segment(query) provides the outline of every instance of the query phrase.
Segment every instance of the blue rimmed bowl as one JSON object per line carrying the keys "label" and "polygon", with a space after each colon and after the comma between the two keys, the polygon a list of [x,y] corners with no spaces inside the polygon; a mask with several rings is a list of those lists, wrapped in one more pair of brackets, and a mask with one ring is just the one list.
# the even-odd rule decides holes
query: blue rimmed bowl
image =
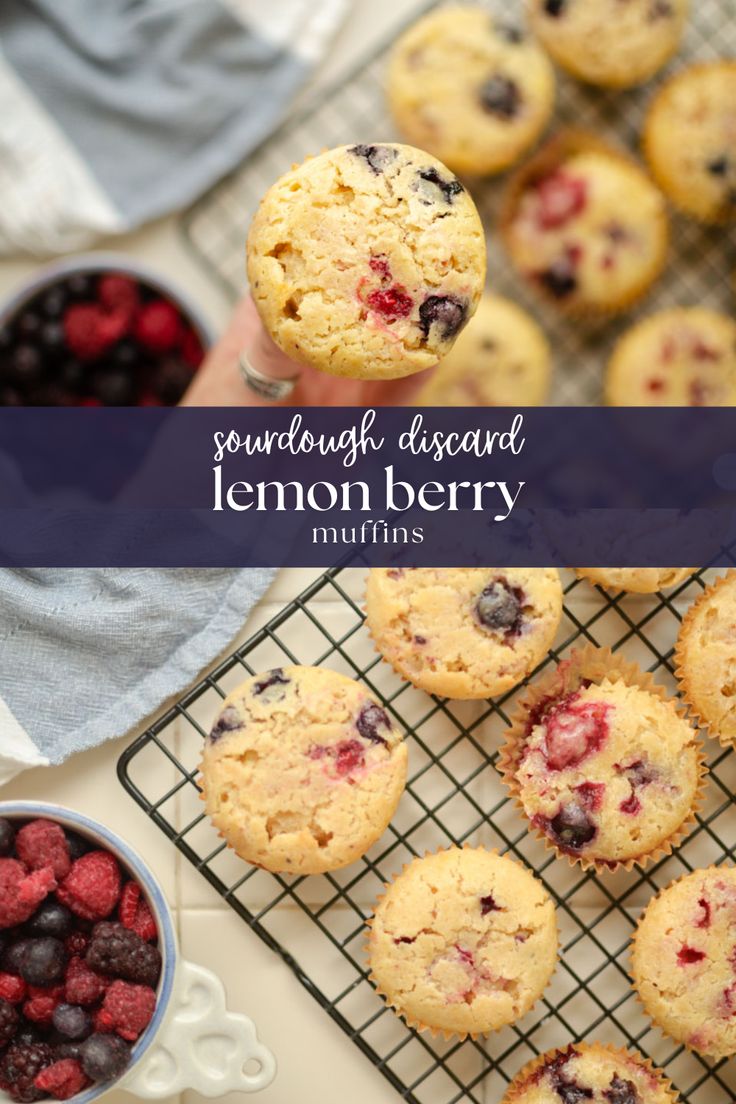
{"label": "blue rimmed bowl", "polygon": [[[257,1092],[271,1083],[277,1071],[274,1056],[258,1039],[255,1026],[248,1017],[227,1011],[223,983],[211,971],[181,958],[171,911],[158,881],[140,855],[114,831],[76,811],[60,806],[39,802],[0,802],[0,817],[13,821],[43,818],[58,822],[99,848],[113,854],[123,869],[139,884],[157,924],[162,962],[156,1008],[150,1023],[133,1047],[131,1062],[124,1074],[114,1082],[98,1083],[73,1097],[74,1104],[86,1104],[99,1099],[113,1088],[122,1089],[142,1099],[157,1100],[189,1089],[212,1098],[234,1091]],[[0,1101],[10,1101],[10,1097],[0,1091]]]}

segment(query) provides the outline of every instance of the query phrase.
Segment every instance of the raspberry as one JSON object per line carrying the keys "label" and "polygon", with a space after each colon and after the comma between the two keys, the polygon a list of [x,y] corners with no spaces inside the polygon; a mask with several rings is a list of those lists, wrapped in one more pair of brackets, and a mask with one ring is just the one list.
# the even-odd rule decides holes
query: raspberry
{"label": "raspberry", "polygon": [[34,986],[29,986],[29,997],[23,1005],[23,1013],[27,1020],[43,1026],[49,1026],[52,1022],[54,1011],[64,998],[64,986],[57,986],[50,988],[42,988]]}
{"label": "raspberry", "polygon": [[94,360],[124,336],[128,327],[128,316],[120,310],[110,313],[104,311],[99,305],[82,303],[71,306],[64,317],[64,332],[68,348],[81,360]]}
{"label": "raspberry", "polygon": [[59,1100],[67,1100],[74,1096],[84,1088],[88,1082],[79,1062],[69,1057],[55,1062],[40,1072],[34,1080],[35,1087]]}
{"label": "raspberry", "polygon": [[135,932],[145,941],[149,942],[155,940],[157,936],[157,930],[155,921],[148,905],[142,897],[141,890],[137,883],[130,881],[124,886],[118,911],[119,918],[124,927]]}
{"label": "raspberry", "polygon": [[538,215],[539,224],[544,229],[555,229],[562,226],[583,211],[587,205],[588,197],[587,185],[584,180],[570,176],[561,170],[539,183],[537,190],[539,202]]}
{"label": "raspberry", "polygon": [[134,315],[139,305],[138,287],[134,280],[122,274],[112,273],[101,277],[98,288],[98,299],[103,306],[112,312],[119,311],[126,314],[129,319]]}
{"label": "raspberry", "polygon": [[103,995],[109,983],[105,978],[101,977],[92,970],[82,958],[75,957],[70,960],[67,970],[65,984],[65,999],[68,1004],[88,1006],[95,1004]]}
{"label": "raspberry", "polygon": [[148,349],[157,352],[165,352],[174,348],[179,342],[181,335],[181,322],[179,314],[173,305],[163,300],[154,300],[142,308],[138,317],[135,329],[135,335],[140,343]]}
{"label": "raspberry", "polygon": [[413,309],[413,300],[402,286],[397,285],[387,290],[376,290],[370,293],[367,299],[367,303],[373,311],[385,317],[387,321],[395,321],[409,316]]}
{"label": "raspberry", "polygon": [[16,855],[30,870],[39,870],[47,867],[51,867],[57,880],[64,878],[69,872],[71,865],[67,840],[60,825],[47,820],[37,819],[23,826],[18,832],[16,838]]}
{"label": "raspberry", "polygon": [[81,918],[91,920],[100,920],[110,915],[118,901],[121,889],[121,878],[120,869],[116,860],[110,853],[102,851],[94,851],[82,856],[73,864],[68,875],[58,888],[57,898]]}
{"label": "raspberry", "polygon": [[0,1085],[10,1096],[12,1100],[25,1104],[42,1099],[45,1091],[35,1088],[35,1079],[41,1071],[53,1063],[53,1053],[51,1047],[44,1043],[16,1043],[10,1046],[0,1062]]}
{"label": "raspberry", "polygon": [[23,923],[31,917],[38,906],[57,885],[52,868],[45,868],[28,874],[24,866],[15,859],[4,858],[0,860],[0,929],[12,927]]}
{"label": "raspberry", "polygon": [[0,972],[0,998],[13,1004],[19,1003],[23,1001],[26,995],[27,989],[25,981],[21,977],[8,973]]}
{"label": "raspberry", "polygon": [[19,1017],[17,1012],[13,1005],[7,1000],[0,998],[0,1047],[5,1046],[15,1036],[19,1022]]}
{"label": "raspberry", "polygon": [[186,364],[195,369],[199,367],[204,357],[204,350],[201,341],[195,332],[191,329],[187,329],[182,337],[180,349],[181,356]]}
{"label": "raspberry", "polygon": [[135,932],[127,930],[121,923],[104,922],[95,926],[91,943],[86,955],[86,963],[94,970],[121,978],[125,980],[155,987],[160,973],[161,963],[161,955],[157,948],[141,939]]}
{"label": "raspberry", "polygon": [[112,1015],[101,1007],[95,1011],[93,1020],[95,1032],[106,1034],[114,1033],[114,1021]]}
{"label": "raspberry", "polygon": [[102,1012],[108,1016],[115,1032],[127,1041],[135,1041],[149,1023],[154,1012],[156,1004],[156,993],[150,986],[131,984],[121,980],[117,980],[112,983],[105,996]]}

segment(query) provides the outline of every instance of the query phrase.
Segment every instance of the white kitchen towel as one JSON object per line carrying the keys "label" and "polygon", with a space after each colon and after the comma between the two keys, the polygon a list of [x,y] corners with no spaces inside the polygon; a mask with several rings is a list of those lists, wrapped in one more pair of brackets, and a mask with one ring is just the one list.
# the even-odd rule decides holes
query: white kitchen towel
{"label": "white kitchen towel", "polygon": [[1,0],[0,17],[0,255],[29,252],[41,255],[83,249],[101,235],[119,234],[191,203],[250,153],[272,131],[325,50],[351,0],[104,0]]}
{"label": "white kitchen towel", "polygon": [[231,643],[274,575],[266,570],[153,569],[45,570],[0,569],[0,785],[27,767],[59,763],[72,754],[126,733],[173,695],[182,691]]}

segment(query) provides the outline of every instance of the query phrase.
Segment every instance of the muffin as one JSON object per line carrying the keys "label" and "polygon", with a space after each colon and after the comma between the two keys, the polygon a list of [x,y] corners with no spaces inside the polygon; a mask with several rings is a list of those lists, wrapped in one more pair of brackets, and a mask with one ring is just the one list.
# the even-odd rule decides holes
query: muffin
{"label": "muffin", "polygon": [[669,228],[665,199],[641,169],[629,158],[587,134],[571,131],[553,142],[524,169],[517,173],[508,191],[502,214],[502,231],[508,253],[521,274],[552,303],[564,311],[574,314],[616,313],[624,310],[646,293],[663,270],[668,250]]}
{"label": "muffin", "polygon": [[577,1043],[566,1048],[551,1051],[532,1061],[514,1079],[501,1104],[581,1104],[584,1100],[596,1104],[677,1104],[678,1097],[665,1074],[640,1055],[601,1044]]}
{"label": "muffin", "polygon": [[457,173],[484,175],[498,173],[514,163],[533,145],[548,124],[554,107],[555,81],[552,65],[536,42],[517,27],[495,21],[484,9],[470,5],[440,8],[419,21],[404,34],[395,47],[389,67],[387,92],[391,110],[401,131],[410,142],[433,153]]}
{"label": "muffin", "polygon": [[530,0],[530,20],[532,28],[556,62],[575,77],[594,85],[616,89],[629,88],[646,82],[666,64],[679,48],[687,21],[689,0],[629,0],[623,5],[620,0]]}
{"label": "muffin", "polygon": [[706,223],[726,223],[736,218],[736,60],[722,60],[693,66],[674,76],[659,92],[650,106],[645,125],[644,148],[654,177],[673,203],[686,214]]}
{"label": "muffin", "polygon": [[453,848],[413,860],[386,890],[377,905],[370,925],[369,950],[370,974],[379,991],[410,1027],[462,1038],[492,1032],[521,1019],[539,999],[556,969],[558,937],[553,901],[541,883],[519,863],[480,848]]}
{"label": "muffin", "polygon": [[653,594],[678,585],[690,577],[698,569],[656,568],[580,568],[575,570],[579,577],[586,579],[593,584],[615,591],[625,591],[629,593],[646,595]]}
{"label": "muffin", "polygon": [[705,1056],[716,1060],[736,1055],[736,960],[734,956],[734,927],[736,923],[736,869],[728,866],[693,872],[662,890],[648,905],[641,917],[634,938],[632,954],[632,975],[637,993],[648,1015],[670,1037]]}
{"label": "muffin", "polygon": [[385,831],[402,795],[407,775],[407,748],[388,715],[361,684],[331,670],[294,666],[255,675],[227,697],[205,743],[201,765],[201,785],[208,815],[227,843],[245,860],[275,873],[315,874],[344,867],[362,856]]}
{"label": "muffin", "polygon": [[736,571],[731,571],[708,588],[690,608],[682,623],[676,649],[677,676],[683,696],[695,716],[725,747],[736,746],[736,582]]}
{"label": "muffin", "polygon": [[736,406],[736,323],[725,315],[703,307],[664,309],[632,327],[619,341],[608,366],[605,388],[607,403],[616,406]]}
{"label": "muffin", "polygon": [[562,613],[562,587],[557,569],[479,568],[448,569],[422,568],[418,569],[372,569],[369,574],[366,595],[366,621],[378,651],[402,677],[429,693],[461,700],[480,699],[502,695],[517,685],[544,659],[556,635]]}
{"label": "muffin", "polygon": [[485,295],[474,318],[460,337],[450,355],[443,360],[430,381],[421,391],[416,400],[418,406],[536,406],[544,403],[549,393],[552,365],[549,345],[541,329],[529,315],[514,303],[501,297]]}
{"label": "muffin", "polygon": [[459,333],[475,312],[485,285],[486,247],[483,227],[474,203],[461,183],[438,161],[422,151],[399,145],[356,145],[326,152],[289,171],[266,193],[252,224],[248,240],[248,273],[254,301],[267,332],[290,358],[336,376],[385,380],[407,376],[432,366],[450,351]]}
{"label": "muffin", "polygon": [[678,707],[648,675],[606,650],[587,646],[532,686],[513,718],[499,766],[506,783],[529,822],[548,845],[573,862],[602,871],[641,864],[670,850],[685,834],[699,800],[704,767],[698,736]]}

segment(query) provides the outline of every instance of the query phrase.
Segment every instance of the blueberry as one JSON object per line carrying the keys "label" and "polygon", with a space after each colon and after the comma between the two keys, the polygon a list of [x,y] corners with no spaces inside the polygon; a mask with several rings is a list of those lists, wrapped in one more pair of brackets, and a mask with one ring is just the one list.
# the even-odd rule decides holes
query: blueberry
{"label": "blueberry", "polygon": [[91,386],[93,394],[106,406],[126,406],[132,404],[135,396],[133,382],[128,372],[120,369],[102,369],[94,375]]}
{"label": "blueberry", "polygon": [[57,383],[43,383],[31,389],[28,394],[28,404],[34,406],[50,407],[67,405],[68,397],[63,388]]}
{"label": "blueberry", "polygon": [[25,340],[29,340],[35,338],[38,334],[41,328],[42,322],[40,315],[33,310],[26,310],[19,318],[16,325],[17,332],[20,337]]}
{"label": "blueberry", "polygon": [[730,166],[730,162],[727,154],[714,159],[708,163],[707,168],[708,171],[711,175],[719,177],[724,177],[728,175]]}
{"label": "blueberry", "polygon": [[593,840],[597,833],[596,827],[585,811],[576,803],[572,802],[562,808],[558,814],[549,822],[550,832],[561,848],[572,851],[580,851]]}
{"label": "blueberry", "polygon": [[152,385],[155,393],[161,401],[167,405],[174,405],[178,403],[192,380],[195,371],[190,366],[174,358],[170,358],[161,363],[153,376]]}
{"label": "blueberry", "polygon": [[545,271],[540,274],[539,279],[542,284],[555,298],[563,299],[571,295],[577,290],[578,284],[573,265],[569,258],[565,257],[556,261]]}
{"label": "blueberry", "polygon": [[524,596],[520,589],[512,587],[503,579],[497,579],[484,589],[476,605],[476,614],[482,625],[491,630],[502,630],[508,635],[516,635],[521,627]]}
{"label": "blueberry", "polygon": [[52,898],[47,898],[33,915],[27,925],[27,932],[34,936],[50,936],[60,939],[65,938],[71,931],[74,925],[74,917],[71,911],[59,902]]}
{"label": "blueberry", "polygon": [[356,722],[356,727],[361,737],[375,744],[386,745],[386,741],[379,733],[379,729],[391,730],[391,723],[387,714],[378,704],[372,703],[361,710]]}
{"label": "blueberry", "polygon": [[289,684],[291,680],[286,676],[282,668],[276,668],[267,673],[264,677],[255,682],[253,689],[253,696],[260,696],[275,686],[285,686]]}
{"label": "blueberry", "polygon": [[120,1076],[127,1067],[130,1059],[130,1048],[119,1036],[96,1033],[89,1037],[83,1044],[81,1048],[81,1057],[84,1073],[94,1081],[107,1081]]}
{"label": "blueberry", "polygon": [[76,1040],[86,1039],[92,1032],[92,1020],[89,1014],[81,1007],[61,1002],[55,1009],[53,1015],[53,1027],[61,1035],[67,1039]]}
{"label": "blueberry", "polygon": [[47,318],[52,320],[56,320],[60,318],[64,312],[67,302],[67,296],[62,286],[58,286],[50,289],[43,297],[41,301],[40,308],[43,315]]}
{"label": "blueberry", "polygon": [[23,395],[13,387],[5,387],[0,390],[0,406],[9,407],[15,407],[24,405]]}
{"label": "blueberry", "polygon": [[75,359],[68,359],[63,362],[58,371],[58,377],[59,381],[64,388],[71,392],[78,392],[82,390],[86,375],[85,369],[82,363]]}
{"label": "blueberry", "polygon": [[429,338],[430,331],[435,324],[439,327],[441,339],[447,341],[455,337],[463,327],[467,319],[467,303],[453,296],[430,296],[422,305],[419,311],[421,328],[424,334],[425,340]]}
{"label": "blueberry", "polygon": [[349,151],[354,155],[364,159],[375,175],[380,175],[391,165],[392,165],[398,156],[398,151],[390,147],[377,145],[357,145]]}
{"label": "blueberry", "polygon": [[521,92],[517,83],[513,80],[504,76],[496,75],[487,80],[480,90],[480,102],[486,111],[503,119],[509,120],[515,117],[519,112],[522,102]]}
{"label": "blueberry", "polygon": [[39,336],[39,344],[45,355],[57,356],[65,348],[65,338],[63,326],[58,321],[46,321],[41,328]]}
{"label": "blueberry", "polygon": [[556,1092],[564,1104],[580,1104],[580,1102],[593,1099],[594,1095],[592,1088],[584,1087],[575,1082],[567,1081],[560,1081],[555,1086]]}
{"label": "blueberry", "polygon": [[79,1062],[81,1056],[81,1047],[79,1043],[69,1042],[58,1042],[54,1041],[54,1057],[56,1061],[60,1061],[64,1059],[71,1059]]}
{"label": "blueberry", "polygon": [[481,914],[483,916],[496,911],[501,911],[500,907],[497,903],[493,895],[488,895],[480,898]]}
{"label": "blueberry", "polygon": [[421,180],[437,187],[444,198],[445,202],[451,205],[454,201],[455,196],[464,193],[465,189],[459,180],[454,178],[447,180],[440,174],[436,168],[432,167],[418,171],[418,175]]}
{"label": "blueberry", "polygon": [[635,1085],[630,1081],[625,1081],[618,1077],[618,1075],[614,1075],[608,1090],[603,1094],[607,1104],[640,1104],[641,1099]]}
{"label": "blueberry", "polygon": [[9,352],[12,350],[14,343],[14,335],[9,327],[2,326],[0,329],[0,354]]}
{"label": "blueberry", "polygon": [[64,976],[68,958],[64,945],[59,939],[51,937],[42,937],[28,941],[21,958],[20,965],[20,974],[28,984],[41,987],[49,987],[61,981]]}
{"label": "blueberry", "polygon": [[567,5],[568,0],[545,0],[544,7],[545,13],[550,16],[556,18],[563,14]]}
{"label": "blueberry", "polygon": [[43,374],[43,365],[41,357],[36,348],[27,344],[21,344],[15,350],[11,359],[11,373],[13,381],[20,386],[25,386],[33,384],[39,381]]}
{"label": "blueberry", "polygon": [[236,709],[229,705],[221,714],[209,734],[209,739],[211,743],[216,743],[224,734],[241,729],[243,726]]}
{"label": "blueberry", "polygon": [[108,362],[111,366],[132,372],[141,364],[142,356],[140,348],[131,339],[125,339],[114,346],[108,355]]}
{"label": "blueberry", "polygon": [[0,856],[7,856],[12,853],[15,839],[15,831],[11,823],[6,818],[0,818]]}
{"label": "blueberry", "polygon": [[84,838],[71,830],[65,828],[64,832],[69,849],[70,857],[72,862],[76,861],[90,850],[90,846]]}
{"label": "blueberry", "polygon": [[94,299],[95,285],[94,275],[79,272],[72,275],[66,280],[66,289],[69,295],[75,299]]}

